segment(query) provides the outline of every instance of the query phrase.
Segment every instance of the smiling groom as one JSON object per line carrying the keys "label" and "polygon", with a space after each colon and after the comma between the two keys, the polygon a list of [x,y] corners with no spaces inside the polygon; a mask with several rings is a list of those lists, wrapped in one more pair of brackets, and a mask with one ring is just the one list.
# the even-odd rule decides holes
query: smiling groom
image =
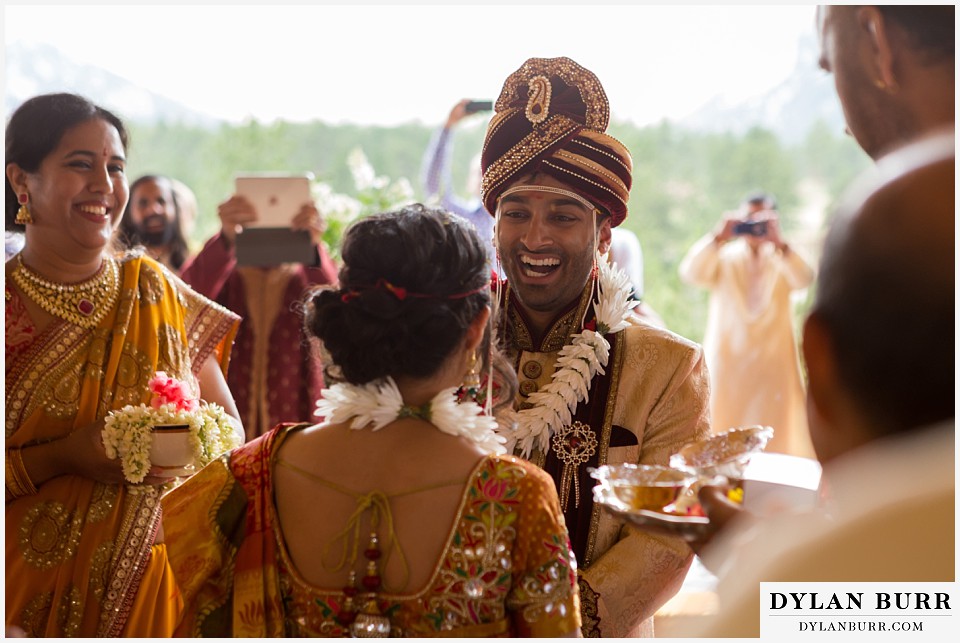
{"label": "smiling groom", "polygon": [[496,217],[496,246],[507,282],[500,284],[500,332],[521,383],[507,434],[516,453],[538,464],[554,477],[578,563],[584,636],[653,636],[653,613],[677,592],[692,560],[692,552],[682,540],[647,534],[621,524],[594,504],[588,467],[625,462],[663,465],[685,444],[706,436],[708,429],[708,380],[701,347],[683,338],[644,323],[631,311],[627,279],[599,258],[610,247],[611,229],[626,218],[633,160],[625,147],[606,133],[610,108],[597,76],[567,58],[532,58],[506,80],[487,131],[482,156],[484,205]]}

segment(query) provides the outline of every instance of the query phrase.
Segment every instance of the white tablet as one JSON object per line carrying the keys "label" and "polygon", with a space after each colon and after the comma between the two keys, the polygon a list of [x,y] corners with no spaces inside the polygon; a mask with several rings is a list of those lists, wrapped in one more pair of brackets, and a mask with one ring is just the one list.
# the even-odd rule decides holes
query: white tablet
{"label": "white tablet", "polygon": [[310,186],[314,176],[310,173],[296,174],[246,173],[235,176],[235,185],[236,193],[248,199],[257,211],[258,221],[249,227],[277,227],[288,228],[293,218],[304,204],[312,202]]}

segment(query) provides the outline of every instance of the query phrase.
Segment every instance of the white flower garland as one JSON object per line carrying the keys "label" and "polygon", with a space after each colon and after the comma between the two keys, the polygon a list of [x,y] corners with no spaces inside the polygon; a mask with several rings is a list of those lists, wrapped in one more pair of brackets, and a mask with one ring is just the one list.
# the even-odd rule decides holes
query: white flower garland
{"label": "white flower garland", "polygon": [[523,457],[529,457],[535,445],[544,454],[549,450],[551,437],[558,428],[570,423],[577,404],[588,399],[593,377],[598,373],[603,374],[609,359],[610,344],[603,335],[618,332],[628,326],[628,318],[634,304],[630,299],[631,284],[625,272],[607,262],[602,256],[598,261],[598,298],[593,304],[597,322],[596,330],[585,329],[571,336],[571,342],[560,350],[556,368],[550,383],[528,396],[527,401],[534,406],[520,411],[509,410],[501,413],[500,424],[501,430],[508,434],[506,446],[511,451],[519,445]]}
{"label": "white flower garland", "polygon": [[176,404],[166,403],[154,408],[146,404],[128,405],[106,415],[102,436],[107,457],[113,459],[120,458],[123,472],[128,482],[135,484],[141,483],[151,468],[150,455],[153,442],[153,426],[169,424],[189,425],[188,440],[195,457],[195,464],[202,467],[226,452],[241,445],[234,429],[234,421],[221,406],[211,403],[200,404],[194,411],[179,409]]}
{"label": "white flower garland", "polygon": [[489,453],[505,453],[504,438],[495,433],[496,420],[483,413],[483,409],[473,401],[467,400],[457,403],[456,388],[444,389],[422,407],[422,413],[409,413],[410,409],[405,404],[394,380],[390,376],[364,385],[340,383],[324,389],[316,403],[315,415],[324,418],[323,425],[349,422],[350,429],[361,429],[369,427],[374,431],[378,430],[398,418],[407,415],[420,417],[444,433],[469,439]]}

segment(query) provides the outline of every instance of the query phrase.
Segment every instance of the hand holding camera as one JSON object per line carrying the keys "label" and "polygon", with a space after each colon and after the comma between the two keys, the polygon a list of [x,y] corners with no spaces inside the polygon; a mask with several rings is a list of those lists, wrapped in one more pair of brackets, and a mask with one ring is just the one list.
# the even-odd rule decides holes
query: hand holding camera
{"label": "hand holding camera", "polygon": [[735,236],[751,237],[760,241],[769,242],[775,245],[777,249],[783,252],[787,250],[788,245],[782,237],[780,232],[778,215],[775,210],[764,210],[753,214],[750,219],[737,221],[733,226],[731,232]]}
{"label": "hand holding camera", "polygon": [[464,118],[473,114],[486,111],[492,111],[493,107],[493,102],[488,100],[478,100],[462,99],[452,108],[447,120],[446,127],[451,128]]}
{"label": "hand holding camera", "polygon": [[725,243],[736,237],[754,238],[758,240],[770,241],[775,243],[778,247],[784,243],[780,237],[777,212],[773,210],[764,210],[751,213],[745,218],[744,212],[726,212],[718,230],[713,237],[717,243]]}
{"label": "hand holding camera", "polygon": [[733,228],[733,234],[736,236],[746,236],[763,237],[767,235],[767,220],[758,221],[754,220],[752,221],[741,221],[735,224]]}
{"label": "hand holding camera", "polygon": [[489,100],[471,100],[466,103],[465,110],[467,114],[471,114],[486,111],[493,111],[493,102]]}

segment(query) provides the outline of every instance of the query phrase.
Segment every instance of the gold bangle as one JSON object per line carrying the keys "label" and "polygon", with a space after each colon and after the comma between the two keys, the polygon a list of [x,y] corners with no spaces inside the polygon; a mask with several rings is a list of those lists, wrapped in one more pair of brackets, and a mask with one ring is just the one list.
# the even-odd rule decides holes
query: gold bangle
{"label": "gold bangle", "polygon": [[29,477],[22,459],[22,449],[18,448],[15,448],[6,450],[5,483],[7,489],[14,498],[37,494],[37,490]]}
{"label": "gold bangle", "polygon": [[5,487],[7,492],[11,497],[16,498],[21,496],[19,485],[13,472],[11,450],[7,450],[5,456]]}

